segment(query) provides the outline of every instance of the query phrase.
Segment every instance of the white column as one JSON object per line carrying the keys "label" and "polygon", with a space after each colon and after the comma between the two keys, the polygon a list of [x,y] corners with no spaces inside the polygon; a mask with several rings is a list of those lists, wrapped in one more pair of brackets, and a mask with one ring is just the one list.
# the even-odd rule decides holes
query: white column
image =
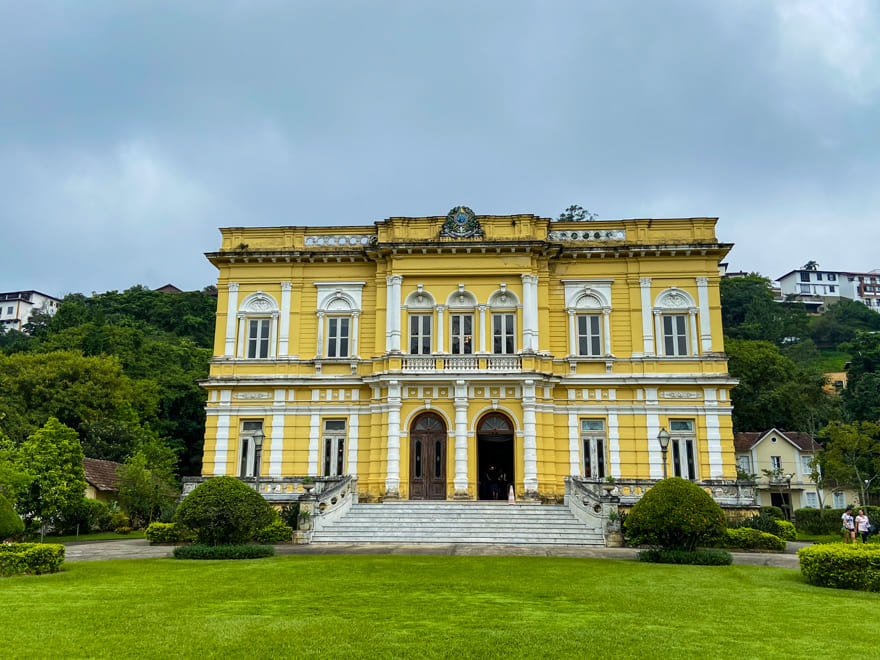
{"label": "white column", "polygon": [[391,311],[393,306],[393,297],[391,281],[392,277],[386,276],[386,342],[385,353],[391,353],[393,344],[392,339],[393,328],[392,325]]}
{"label": "white column", "polygon": [[[357,359],[358,355],[359,317],[359,312],[352,312],[352,326],[351,349],[351,356]],[[399,339],[399,333],[398,335],[398,341]]]}
{"label": "white column", "polygon": [[231,281],[228,285],[227,316],[226,323],[224,357],[233,357],[235,352],[235,337],[236,315],[238,304],[238,297],[239,283]]}
{"label": "white column", "polygon": [[660,356],[665,354],[665,346],[662,323],[662,313],[658,310],[654,310],[655,327],[657,342],[657,346],[656,355]]}
{"label": "white column", "polygon": [[320,435],[320,417],[319,413],[311,413],[310,418],[309,447],[308,468],[307,466],[308,476],[318,476],[319,451]]}
{"label": "white column", "polygon": [[723,459],[719,413],[717,412],[718,400],[717,388],[708,388],[704,389],[704,404],[707,408],[705,419],[706,427],[706,439],[709,462],[709,479],[723,479]]}
{"label": "white column", "polygon": [[602,307],[603,319],[603,329],[604,351],[604,356],[610,356],[611,354],[610,320],[610,307]]}
{"label": "white column", "polygon": [[521,277],[523,284],[523,320],[522,343],[524,352],[536,352],[538,347],[537,308],[537,288],[538,276],[531,274],[522,274]]}
{"label": "white column", "polygon": [[401,387],[399,381],[389,381],[388,386],[388,428],[387,435],[388,439],[386,477],[386,495],[398,495],[400,480],[400,422],[401,400]]}
{"label": "white column", "polygon": [[317,311],[317,323],[318,327],[317,336],[317,343],[316,358],[319,359],[323,357],[324,331],[324,319],[325,313],[322,311]]}
{"label": "white column", "polygon": [[537,465],[536,420],[535,410],[536,406],[535,385],[533,380],[527,378],[523,385],[523,396],[522,400],[523,412],[524,440],[524,486],[526,493],[536,493],[538,488]]}
{"label": "white column", "polygon": [[403,278],[400,274],[386,277],[386,281],[389,288],[387,297],[388,303],[388,307],[386,315],[386,325],[388,329],[386,333],[386,342],[389,352],[399,353],[401,344],[401,285]]}
{"label": "white column", "polygon": [[[655,353],[651,313],[652,313],[651,290],[651,278],[639,278],[640,286],[642,313],[643,347],[643,351],[645,355],[654,355]],[[660,341],[660,335],[656,340]]]}
{"label": "white column", "polygon": [[238,349],[237,356],[241,358],[246,357],[245,348],[245,344],[247,332],[246,319],[243,313],[238,316],[239,331],[238,332]]}
{"label": "white column", "polygon": [[214,457],[214,476],[222,476],[226,475],[226,467],[228,459],[228,451],[230,420],[229,409],[231,398],[231,390],[220,390],[220,396]]}
{"label": "white column", "polygon": [[576,412],[569,412],[568,417],[569,439],[570,469],[570,476],[581,476],[581,465],[578,420],[578,416]]}
{"label": "white column", "polygon": [[479,353],[486,353],[487,339],[486,312],[488,305],[483,304],[479,305],[478,304],[480,328],[480,332]]}
{"label": "white column", "polygon": [[355,407],[350,411],[349,420],[348,453],[348,475],[357,476],[357,460],[359,432],[359,415]]}
{"label": "white column", "polygon": [[290,307],[291,290],[292,286],[291,282],[281,282],[281,288],[282,292],[281,299],[281,308],[279,324],[279,334],[278,357],[286,357],[289,353],[289,325],[291,312]]}
{"label": "white column", "polygon": [[[647,442],[649,465],[649,478],[654,479],[662,479],[663,473],[662,453],[657,439],[660,429],[659,416],[655,413],[650,413],[646,415],[646,424]],[[668,476],[672,475],[671,469]],[[671,452],[671,446],[668,452]]]}
{"label": "white column", "polygon": [[437,344],[436,349],[438,353],[445,353],[445,337],[444,328],[445,330],[444,311],[447,308],[443,305],[436,305],[437,317]]}
{"label": "white column", "polygon": [[689,311],[690,328],[691,340],[691,355],[699,355],[700,353],[699,347],[700,347],[697,331],[697,321],[696,323],[697,310],[692,308]]}
{"label": "white column", "polygon": [[576,314],[575,309],[568,309],[569,323],[569,355],[574,356],[578,355],[577,337]]}
{"label": "white column", "polygon": [[711,352],[712,348],[711,326],[710,317],[708,287],[708,277],[696,277],[698,293],[698,302],[700,317],[700,326],[702,353]]}
{"label": "white column", "polygon": [[468,489],[467,424],[467,415],[468,401],[466,380],[456,380],[454,385],[455,435],[455,453],[454,457],[455,465],[454,490],[456,494],[465,495]]}
{"label": "white column", "polygon": [[271,430],[269,464],[268,473],[270,477],[278,477],[282,476],[282,466],[284,435],[285,417],[284,412],[286,389],[274,389],[273,413],[271,419]]}
{"label": "white column", "polygon": [[608,412],[608,445],[610,468],[610,475],[615,478],[621,478],[620,452],[619,433],[618,416],[616,412]]}
{"label": "white column", "polygon": [[268,353],[270,358],[275,358],[277,354],[276,348],[277,342],[278,320],[278,313],[274,311],[271,315],[270,326],[270,334],[269,351]]}

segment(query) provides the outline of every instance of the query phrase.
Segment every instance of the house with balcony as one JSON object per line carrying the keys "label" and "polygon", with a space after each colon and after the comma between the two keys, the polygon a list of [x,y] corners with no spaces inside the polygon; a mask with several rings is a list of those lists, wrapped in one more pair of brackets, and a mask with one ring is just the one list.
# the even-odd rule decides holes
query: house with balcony
{"label": "house with balcony", "polygon": [[206,256],[219,269],[217,326],[209,378],[202,383],[208,394],[203,476],[229,475],[258,480],[257,489],[278,501],[311,483],[351,477],[362,500],[473,500],[493,497],[493,482],[519,497],[561,502],[569,479],[599,484],[615,478],[614,495],[631,503],[665,472],[657,436],[663,428],[671,434],[667,473],[700,482],[721,501],[744,501],[737,489],[729,390],[736,384],[728,374],[721,327],[718,265],[732,246],[715,238],[715,218],[643,219],[562,223],[530,214],[477,216],[468,207],[456,207],[445,216],[395,217],[362,226],[224,228],[220,248]]}
{"label": "house with balcony", "polygon": [[24,327],[35,312],[40,312],[54,315],[62,300],[37,291],[31,290],[29,291],[17,291],[0,293],[0,330],[16,330],[23,331]]}

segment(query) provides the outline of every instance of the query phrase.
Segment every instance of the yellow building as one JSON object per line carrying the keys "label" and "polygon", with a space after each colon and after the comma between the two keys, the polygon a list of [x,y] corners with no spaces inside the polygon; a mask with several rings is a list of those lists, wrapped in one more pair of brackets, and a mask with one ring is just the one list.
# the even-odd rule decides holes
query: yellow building
{"label": "yellow building", "polygon": [[718,265],[731,247],[715,238],[716,218],[644,219],[561,223],[532,215],[476,216],[466,207],[456,207],[446,216],[413,218],[393,217],[370,226],[223,228],[221,249],[206,256],[219,270],[215,348],[209,380],[203,475],[259,476],[269,482],[297,476],[356,475],[360,499],[472,499],[494,497],[492,482],[504,498],[512,484],[518,497],[562,498],[565,476],[635,483],[664,476],[658,433],[665,428],[671,433],[667,471],[718,488],[736,478],[729,393],[733,385],[723,350]]}

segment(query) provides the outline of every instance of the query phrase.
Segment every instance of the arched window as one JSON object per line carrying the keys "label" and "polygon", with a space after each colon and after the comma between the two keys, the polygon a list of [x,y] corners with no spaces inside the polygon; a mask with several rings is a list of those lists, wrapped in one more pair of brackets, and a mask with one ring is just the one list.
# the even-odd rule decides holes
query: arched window
{"label": "arched window", "polygon": [[653,309],[655,320],[655,330],[658,349],[658,355],[675,357],[696,355],[698,346],[697,333],[697,315],[698,309],[691,295],[680,289],[673,287],[660,293],[657,298]]}
{"label": "arched window", "polygon": [[327,283],[315,283],[319,290],[318,317],[318,335],[317,358],[325,358],[332,359],[357,357],[358,329],[358,318],[361,311],[359,307],[362,283],[339,283],[339,285]]}
{"label": "arched window", "polygon": [[489,305],[491,316],[492,352],[496,354],[512,354],[516,352],[516,318],[519,301],[514,293],[508,290],[503,283],[501,288],[492,294],[489,299]]}
{"label": "arched window", "polygon": [[420,283],[417,290],[407,296],[404,306],[408,313],[409,353],[416,355],[427,355],[432,352],[433,342],[433,312],[435,303],[432,295],[424,291]]}
{"label": "arched window", "polygon": [[447,303],[450,317],[450,353],[463,355],[474,353],[474,310],[476,306],[476,300],[475,295],[464,289],[464,285],[460,284],[458,290],[449,296]]}
{"label": "arched window", "polygon": [[569,315],[570,355],[581,357],[602,357],[611,355],[610,344],[610,316],[611,308],[609,298],[610,291],[607,286],[600,288],[587,285],[569,291],[567,311]]}
{"label": "arched window", "polygon": [[238,357],[249,359],[263,359],[274,358],[276,354],[277,323],[279,315],[279,309],[274,297],[261,291],[257,292],[248,296],[242,301],[237,314],[239,325]]}
{"label": "arched window", "polygon": [[478,433],[497,434],[508,434],[513,432],[510,421],[506,416],[498,413],[490,413],[482,418],[479,423],[478,428]]}

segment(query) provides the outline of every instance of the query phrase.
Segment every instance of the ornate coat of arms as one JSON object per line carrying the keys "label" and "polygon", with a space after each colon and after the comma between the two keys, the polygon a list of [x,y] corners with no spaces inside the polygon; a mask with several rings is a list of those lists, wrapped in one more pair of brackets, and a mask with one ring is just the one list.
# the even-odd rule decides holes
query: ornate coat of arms
{"label": "ornate coat of arms", "polygon": [[469,208],[465,206],[457,206],[450,210],[448,214],[439,234],[440,237],[463,238],[481,238],[485,235],[480,224],[477,220],[473,211]]}

